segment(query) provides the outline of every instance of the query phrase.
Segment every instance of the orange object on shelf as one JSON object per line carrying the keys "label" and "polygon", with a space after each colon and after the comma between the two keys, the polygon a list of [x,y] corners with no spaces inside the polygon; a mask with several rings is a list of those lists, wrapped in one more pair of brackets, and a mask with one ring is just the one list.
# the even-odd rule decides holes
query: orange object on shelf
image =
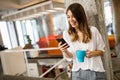
{"label": "orange object on shelf", "polygon": [[108,38],[110,48],[114,48],[115,46],[115,39],[114,35],[109,35]]}
{"label": "orange object on shelf", "polygon": [[[62,52],[59,50],[48,50],[48,54],[51,55],[62,55]],[[49,44],[48,47],[58,47],[58,41],[57,43],[56,39],[52,39],[54,40],[49,40]]]}
{"label": "orange object on shelf", "polygon": [[[53,35],[51,35],[49,36],[40,38],[38,42],[37,43],[41,49],[42,48],[54,47],[58,47],[58,41],[57,43],[56,38],[62,38],[62,35],[57,36]],[[46,51],[49,55],[62,55],[62,52],[59,50],[50,50]]]}

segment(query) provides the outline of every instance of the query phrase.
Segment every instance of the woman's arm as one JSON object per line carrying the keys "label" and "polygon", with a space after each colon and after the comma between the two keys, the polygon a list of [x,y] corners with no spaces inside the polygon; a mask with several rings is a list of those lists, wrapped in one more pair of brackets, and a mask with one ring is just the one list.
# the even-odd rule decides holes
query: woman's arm
{"label": "woman's arm", "polygon": [[68,58],[72,58],[73,56],[68,50],[66,51],[65,52],[64,50],[63,55]]}
{"label": "woman's arm", "polygon": [[93,38],[93,43],[94,43],[96,48],[95,49],[97,50],[93,51],[87,50],[87,52],[86,57],[91,58],[89,57],[101,56],[105,51],[105,46],[104,42],[100,33],[96,27],[92,27],[92,30],[93,34],[92,32]]}
{"label": "woman's arm", "polygon": [[103,51],[101,50],[91,51],[87,50],[86,55],[87,58],[89,58],[97,56],[101,56],[103,53]]}

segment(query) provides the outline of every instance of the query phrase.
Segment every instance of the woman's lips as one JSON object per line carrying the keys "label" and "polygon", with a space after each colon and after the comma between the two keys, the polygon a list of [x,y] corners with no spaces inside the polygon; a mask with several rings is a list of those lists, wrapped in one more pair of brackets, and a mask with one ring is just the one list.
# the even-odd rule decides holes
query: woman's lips
{"label": "woman's lips", "polygon": [[73,26],[77,25],[76,24],[76,22],[71,22],[70,24]]}

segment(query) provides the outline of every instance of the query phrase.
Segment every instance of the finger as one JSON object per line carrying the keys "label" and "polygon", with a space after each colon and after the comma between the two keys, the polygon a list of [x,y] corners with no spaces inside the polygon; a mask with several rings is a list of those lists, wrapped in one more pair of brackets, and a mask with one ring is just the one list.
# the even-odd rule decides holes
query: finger
{"label": "finger", "polygon": [[58,47],[66,49],[68,46],[67,44],[63,44]]}
{"label": "finger", "polygon": [[66,50],[69,46],[70,45],[65,45],[64,47]]}
{"label": "finger", "polygon": [[59,42],[58,45],[58,47],[61,46],[62,42]]}
{"label": "finger", "polygon": [[90,58],[90,56],[88,55],[85,56],[88,58]]}
{"label": "finger", "polygon": [[86,50],[86,53],[89,54],[90,52],[90,50]]}
{"label": "finger", "polygon": [[68,50],[66,49],[62,49],[62,52],[66,52]]}

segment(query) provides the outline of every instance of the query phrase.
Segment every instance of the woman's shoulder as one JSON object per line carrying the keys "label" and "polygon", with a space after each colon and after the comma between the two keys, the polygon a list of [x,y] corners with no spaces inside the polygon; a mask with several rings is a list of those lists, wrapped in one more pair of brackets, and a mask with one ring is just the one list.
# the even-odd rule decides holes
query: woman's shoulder
{"label": "woman's shoulder", "polygon": [[63,37],[70,38],[71,37],[68,32],[68,30],[64,30],[66,31],[63,31]]}
{"label": "woman's shoulder", "polygon": [[94,26],[90,26],[91,33],[92,32],[96,32],[94,33],[98,32],[98,29]]}
{"label": "woman's shoulder", "polygon": [[92,30],[96,30],[98,29],[94,26],[90,26],[90,29]]}
{"label": "woman's shoulder", "polygon": [[64,30],[63,33],[64,35],[68,35],[68,30]]}

